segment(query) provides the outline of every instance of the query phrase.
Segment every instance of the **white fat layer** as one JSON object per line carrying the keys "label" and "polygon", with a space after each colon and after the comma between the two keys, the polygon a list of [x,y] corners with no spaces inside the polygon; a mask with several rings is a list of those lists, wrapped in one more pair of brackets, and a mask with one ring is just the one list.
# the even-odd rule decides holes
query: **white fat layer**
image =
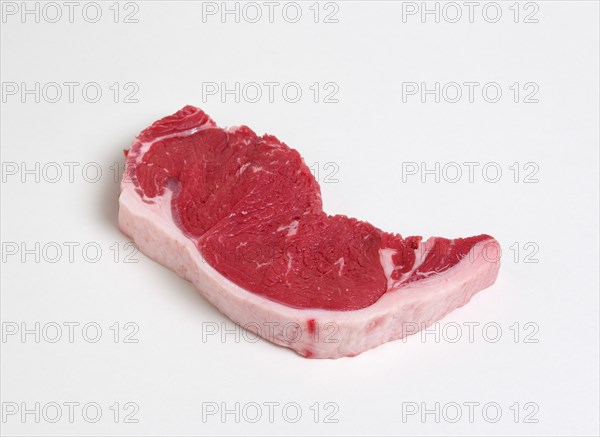
{"label": "white fat layer", "polygon": [[[424,261],[433,246],[434,236],[427,241],[419,243],[419,247],[415,250],[416,260],[411,270],[404,274],[400,280],[396,280],[392,279],[392,274],[395,268],[392,258],[397,251],[396,249],[384,248],[379,250],[380,260],[387,282],[387,291],[394,291],[401,287],[401,286]],[[424,277],[429,276],[425,274]]]}
{"label": "white fat layer", "polygon": [[387,280],[387,287],[388,291],[392,289],[394,285],[394,281],[391,276],[394,270],[394,264],[392,260],[392,256],[396,253],[396,249],[384,248],[379,250],[380,262],[384,272],[384,274]]}
{"label": "white fat layer", "polygon": [[170,189],[165,188],[164,193],[161,197],[160,201],[156,203],[157,207],[157,213],[164,219],[171,220],[173,219],[172,214],[172,209],[171,204],[173,193]]}

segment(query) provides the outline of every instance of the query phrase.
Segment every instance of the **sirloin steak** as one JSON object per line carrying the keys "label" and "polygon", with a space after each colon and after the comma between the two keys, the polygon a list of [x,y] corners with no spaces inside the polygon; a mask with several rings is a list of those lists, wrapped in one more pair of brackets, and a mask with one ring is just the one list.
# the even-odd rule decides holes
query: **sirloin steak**
{"label": "sirloin steak", "polygon": [[461,239],[407,237],[385,232],[366,222],[340,215],[329,215],[323,211],[319,185],[297,151],[270,135],[257,136],[249,127],[219,128],[211,118],[198,108],[187,106],[176,113],[158,121],[140,133],[126,155],[126,170],[121,184],[119,228],[134,240],[142,252],[193,283],[200,293],[233,321],[274,343],[291,348],[305,357],[330,358],[353,356],[386,342],[404,337],[428,326],[469,301],[474,294],[494,283],[499,269],[499,244],[491,236],[482,235]]}

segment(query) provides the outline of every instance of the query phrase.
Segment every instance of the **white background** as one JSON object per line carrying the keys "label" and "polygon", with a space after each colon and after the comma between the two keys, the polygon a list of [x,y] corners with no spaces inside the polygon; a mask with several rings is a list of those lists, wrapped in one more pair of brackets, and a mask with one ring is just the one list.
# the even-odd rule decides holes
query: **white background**
{"label": "white background", "polygon": [[[98,423],[87,423],[78,407],[70,424],[66,406],[58,423],[19,414],[4,417],[2,435],[366,435],[598,435],[598,119],[599,34],[597,2],[536,2],[538,23],[524,23],[524,4],[517,24],[510,2],[501,2],[502,19],[490,24],[477,8],[472,24],[466,15],[457,23],[416,15],[402,18],[402,2],[338,2],[337,23],[314,23],[311,3],[302,3],[303,17],[296,23],[288,23],[277,8],[273,22],[250,23],[212,15],[203,23],[201,2],[138,2],[137,23],[114,23],[110,3],[102,3],[103,16],[96,24],[86,22],[77,8],[73,22],[36,23],[34,17],[6,16],[1,25],[1,80],[5,83],[98,82],[104,94],[98,103],[85,102],[78,87],[72,104],[66,94],[56,103],[4,91],[1,111],[2,207],[2,328],[63,325],[63,336],[57,343],[9,334],[1,343],[1,393],[3,407],[98,402],[103,414]],[[207,326],[234,327],[184,280],[138,253],[133,264],[124,262],[127,239],[117,230],[118,188],[111,167],[142,128],[187,104],[200,106],[222,126],[247,124],[258,133],[270,132],[301,152],[308,164],[321,168],[320,178],[326,211],[358,217],[386,230],[412,235],[457,237],[489,232],[505,249],[498,282],[441,322],[439,342],[433,334],[390,343],[356,357],[336,360],[309,360],[267,342],[206,335]],[[465,95],[458,103],[421,101],[419,95],[402,97],[402,83],[497,82],[504,92],[497,103],[485,102],[478,87],[472,104]],[[202,82],[248,83],[297,82],[304,91],[299,103],[288,103],[280,95],[254,103],[204,95]],[[457,183],[403,175],[403,163],[479,163],[471,184],[466,171]],[[272,424],[265,406],[258,424],[232,415],[201,418],[207,402],[242,408],[250,403],[278,402]],[[31,247],[59,244],[65,250],[57,263],[48,262],[49,252],[37,263],[32,255],[8,255],[6,248],[23,243]],[[50,167],[38,184],[32,175],[13,174],[11,163],[33,168],[55,162],[62,166],[63,176],[54,184]],[[313,102],[312,83],[336,82],[338,103]],[[511,84],[536,83],[538,103],[515,103]],[[113,102],[112,83],[137,83],[136,103]],[[94,344],[82,339],[81,326],[92,321],[102,327],[102,338]],[[402,415],[408,404],[433,409],[438,401],[443,416]],[[91,161],[104,170],[98,183],[85,182],[80,169]],[[103,249],[101,259],[94,264],[82,258],[81,247],[90,241]],[[504,170],[497,183],[485,181],[480,168],[490,161]],[[283,417],[281,405],[296,402],[303,410],[297,423]],[[485,418],[481,408],[487,403],[500,406],[503,415],[495,424]],[[123,423],[123,403],[137,403],[136,423]],[[485,338],[481,327],[488,322],[503,331],[497,343]],[[127,321],[139,327],[134,344],[122,341]],[[524,163],[537,164],[536,183],[524,183]],[[337,183],[323,182],[327,162],[337,165]],[[333,423],[324,423],[325,403],[337,406]],[[70,263],[64,242],[80,243]],[[79,322],[71,344],[64,322]],[[71,183],[64,162],[79,163]],[[461,326],[462,339],[453,344],[450,328]],[[471,424],[465,402],[479,403]],[[117,401],[122,407],[117,424],[109,407]],[[110,325],[120,323],[120,340],[115,344]],[[450,424],[456,413],[451,403],[462,405],[462,418]],[[510,166],[516,162],[522,167],[517,184]],[[466,322],[479,323],[470,342]],[[311,405],[321,404],[317,424]]]}

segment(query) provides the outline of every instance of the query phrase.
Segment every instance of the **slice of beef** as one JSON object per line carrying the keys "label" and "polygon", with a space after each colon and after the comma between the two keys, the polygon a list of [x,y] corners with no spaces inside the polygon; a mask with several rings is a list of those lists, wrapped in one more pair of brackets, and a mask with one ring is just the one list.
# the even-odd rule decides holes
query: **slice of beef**
{"label": "slice of beef", "polygon": [[421,237],[386,233],[366,222],[340,215],[331,216],[323,211],[319,186],[299,153],[270,135],[258,136],[246,126],[226,129],[220,128],[200,109],[187,105],[175,114],[157,121],[138,136],[127,154],[125,174],[121,186],[119,221],[120,229],[135,241],[142,252],[192,282],[201,294],[233,321],[277,344],[289,347],[306,357],[329,358],[352,356],[391,340],[404,337],[428,326],[469,301],[474,294],[494,283],[499,269],[499,244],[488,234],[453,240],[437,237],[423,241]]}

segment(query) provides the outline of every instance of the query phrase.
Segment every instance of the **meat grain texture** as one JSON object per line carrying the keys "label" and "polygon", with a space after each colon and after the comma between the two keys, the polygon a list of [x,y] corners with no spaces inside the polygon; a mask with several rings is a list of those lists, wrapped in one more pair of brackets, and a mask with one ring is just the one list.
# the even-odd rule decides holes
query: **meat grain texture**
{"label": "meat grain texture", "polygon": [[331,216],[323,211],[319,185],[298,153],[271,135],[257,136],[248,126],[221,129],[200,109],[187,105],[176,113],[160,120],[140,133],[127,153],[126,164],[119,201],[119,225],[122,232],[131,237],[143,253],[193,283],[199,293],[233,321],[272,342],[311,358],[336,358],[356,355],[389,341],[400,339],[427,327],[468,302],[475,293],[492,285],[498,275],[500,247],[495,239],[487,234],[458,239],[407,237],[382,231],[366,222],[340,215]]}

